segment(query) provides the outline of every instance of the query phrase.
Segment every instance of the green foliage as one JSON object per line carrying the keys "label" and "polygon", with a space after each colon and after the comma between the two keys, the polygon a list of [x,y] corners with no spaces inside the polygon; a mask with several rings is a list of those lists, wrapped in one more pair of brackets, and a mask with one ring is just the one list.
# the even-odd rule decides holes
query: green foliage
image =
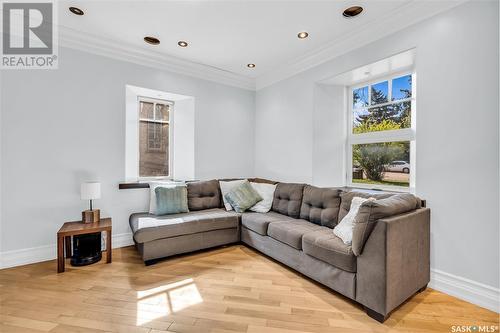
{"label": "green foliage", "polygon": [[353,129],[353,133],[356,134],[371,132],[383,131],[388,130],[393,130],[400,129],[401,125],[391,120],[389,120],[385,119],[378,123],[364,122],[361,123]]}
{"label": "green foliage", "polygon": [[404,154],[403,143],[399,142],[390,142],[386,143],[364,144],[353,145],[353,162],[362,168],[368,179],[375,181],[382,181],[384,174],[385,166],[400,156]]}

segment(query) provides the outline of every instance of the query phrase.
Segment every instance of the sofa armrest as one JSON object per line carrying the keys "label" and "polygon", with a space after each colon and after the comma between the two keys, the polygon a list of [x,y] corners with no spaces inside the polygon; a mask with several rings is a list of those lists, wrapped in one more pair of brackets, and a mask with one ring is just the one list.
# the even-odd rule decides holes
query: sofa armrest
{"label": "sofa armrest", "polygon": [[356,292],[356,300],[369,309],[385,316],[420,289],[426,286],[430,279],[430,210],[426,208],[420,208],[414,211],[391,217],[378,220],[375,227],[367,240],[362,254],[357,257]]}

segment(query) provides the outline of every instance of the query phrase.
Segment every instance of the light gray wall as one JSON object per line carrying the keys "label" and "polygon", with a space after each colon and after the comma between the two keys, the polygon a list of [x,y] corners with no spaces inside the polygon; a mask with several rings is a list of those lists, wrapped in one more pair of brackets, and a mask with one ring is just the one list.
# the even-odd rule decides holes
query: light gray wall
{"label": "light gray wall", "polygon": [[426,199],[432,211],[432,268],[499,288],[499,140],[498,25],[498,2],[477,1],[467,3],[413,26],[295,76],[258,91],[256,97],[256,144],[255,170],[258,176],[280,180],[312,182],[318,185],[341,185],[345,173],[337,162],[344,159],[343,147],[337,141],[344,136],[338,123],[344,117],[337,113],[346,111],[332,106],[330,115],[324,112],[325,103],[334,104],[335,97],[325,98],[326,91],[315,82],[416,47],[417,96],[416,193]]}
{"label": "light gray wall", "polygon": [[311,182],[323,186],[340,186],[345,184],[345,156],[344,152],[346,145],[347,132],[346,127],[347,115],[345,111],[346,105],[345,106],[346,87],[338,85],[331,85],[317,84],[314,87],[313,123],[312,170],[312,177]]}
{"label": "light gray wall", "polygon": [[253,176],[254,126],[255,93],[253,92],[73,50],[61,48],[59,70],[36,70],[2,71],[1,97],[3,105],[1,112],[1,222],[1,252],[54,244],[56,232],[64,221],[78,220],[88,203],[81,201],[79,195],[80,182],[88,180],[102,181],[102,199],[96,201],[95,206],[102,208],[101,215],[113,217],[113,234],[129,233],[128,218],[131,212],[144,211],[148,206],[147,190],[118,190],[118,184],[125,179],[125,90],[126,84],[195,97],[195,178],[200,178]]}

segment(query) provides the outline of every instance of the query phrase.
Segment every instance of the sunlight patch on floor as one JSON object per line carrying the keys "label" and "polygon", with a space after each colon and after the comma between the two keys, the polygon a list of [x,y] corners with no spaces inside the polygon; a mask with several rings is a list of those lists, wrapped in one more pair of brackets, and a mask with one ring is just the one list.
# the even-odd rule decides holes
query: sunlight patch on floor
{"label": "sunlight patch on floor", "polygon": [[137,316],[136,325],[140,326],[153,320],[170,315],[171,314],[182,310],[193,305],[204,302],[193,279],[192,278],[145,290],[137,291]]}

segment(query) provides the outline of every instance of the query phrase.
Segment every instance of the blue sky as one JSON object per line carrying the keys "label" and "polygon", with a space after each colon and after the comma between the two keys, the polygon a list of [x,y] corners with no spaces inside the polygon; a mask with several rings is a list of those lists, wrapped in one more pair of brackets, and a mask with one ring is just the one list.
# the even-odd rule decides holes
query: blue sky
{"label": "blue sky", "polygon": [[[411,75],[406,75],[392,80],[392,100],[397,100],[401,99],[405,97],[405,93],[400,90],[411,90]],[[354,90],[354,93],[356,93],[360,96],[360,100],[355,104],[353,100],[353,108],[360,108],[368,106],[368,85]],[[388,93],[388,81],[382,81],[384,82],[377,83],[371,86],[375,89],[383,92],[387,97]]]}

